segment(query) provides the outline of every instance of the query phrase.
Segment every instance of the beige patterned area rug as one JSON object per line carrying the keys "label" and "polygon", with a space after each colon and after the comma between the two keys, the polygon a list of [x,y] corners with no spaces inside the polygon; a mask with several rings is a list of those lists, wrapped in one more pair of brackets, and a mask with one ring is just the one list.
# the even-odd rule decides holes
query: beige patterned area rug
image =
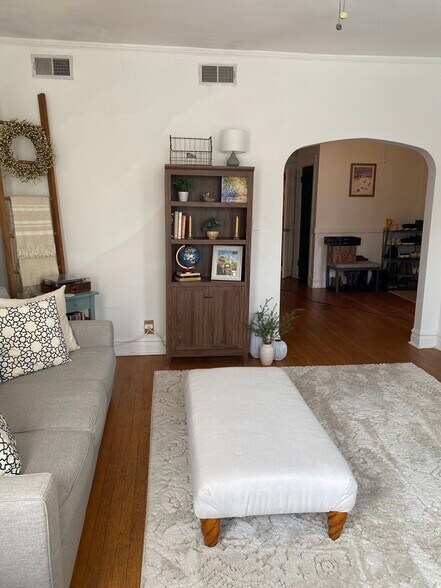
{"label": "beige patterned area rug", "polygon": [[257,588],[276,587],[303,588],[330,587],[335,588],[376,587],[441,587],[441,384],[425,372],[412,364],[349,366],[291,367],[285,369],[310,407],[351,465],[359,486],[358,499],[340,539],[335,542],[328,539],[325,514],[307,514],[223,520],[219,545],[211,549],[204,546],[198,523],[193,514],[187,447],[187,436],[183,394],[186,372],[168,371],[155,373],[152,424],[152,439],[142,587],[147,588]]}

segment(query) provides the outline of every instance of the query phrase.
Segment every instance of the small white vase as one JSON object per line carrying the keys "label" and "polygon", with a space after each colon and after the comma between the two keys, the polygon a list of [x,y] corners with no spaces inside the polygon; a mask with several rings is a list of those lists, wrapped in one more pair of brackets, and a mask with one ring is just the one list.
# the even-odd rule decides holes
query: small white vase
{"label": "small white vase", "polygon": [[260,358],[262,365],[266,366],[270,366],[273,363],[275,351],[273,345],[271,344],[266,344],[262,343],[260,347]]}
{"label": "small white vase", "polygon": [[189,192],[186,192],[178,191],[178,197],[180,202],[187,202],[188,200]]}
{"label": "small white vase", "polygon": [[287,345],[284,341],[280,340],[276,340],[273,342],[273,346],[275,350],[275,354],[274,359],[277,361],[283,360],[287,355],[287,351],[288,351]]}

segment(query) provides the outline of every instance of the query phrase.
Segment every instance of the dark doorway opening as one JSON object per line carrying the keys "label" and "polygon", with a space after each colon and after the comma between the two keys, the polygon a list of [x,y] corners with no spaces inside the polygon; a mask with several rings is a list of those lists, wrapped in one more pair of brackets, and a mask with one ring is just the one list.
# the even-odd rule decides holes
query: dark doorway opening
{"label": "dark doorway opening", "polygon": [[298,276],[300,281],[307,283],[308,281],[309,254],[310,250],[310,239],[311,223],[312,207],[313,185],[314,166],[310,165],[302,168],[301,185],[301,199],[300,220],[299,243]]}

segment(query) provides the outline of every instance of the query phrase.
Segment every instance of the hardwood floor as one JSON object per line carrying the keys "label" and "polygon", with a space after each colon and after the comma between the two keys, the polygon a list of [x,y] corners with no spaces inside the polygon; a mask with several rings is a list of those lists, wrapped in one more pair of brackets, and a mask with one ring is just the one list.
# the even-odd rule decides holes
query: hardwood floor
{"label": "hardwood floor", "polygon": [[[241,365],[240,360],[232,358],[186,359],[173,361],[170,367],[166,366],[165,356],[118,357],[114,391],[107,418],[71,587],[136,587],[140,585],[145,517],[153,376],[155,370]],[[413,321],[415,305],[411,302],[385,292],[371,293],[334,293],[323,290],[312,290],[293,280],[284,280],[282,287],[282,312],[297,306],[304,309],[292,332],[284,337],[289,349],[287,358],[276,365],[319,365],[406,362],[413,362],[441,381],[441,352],[434,350],[418,350],[408,344]],[[249,365],[259,365],[260,361],[250,358]]]}

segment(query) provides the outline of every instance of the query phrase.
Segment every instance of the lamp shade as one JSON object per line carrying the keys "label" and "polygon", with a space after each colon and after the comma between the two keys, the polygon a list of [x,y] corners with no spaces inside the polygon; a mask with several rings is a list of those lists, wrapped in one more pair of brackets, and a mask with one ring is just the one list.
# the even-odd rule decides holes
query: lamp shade
{"label": "lamp shade", "polygon": [[247,149],[247,133],[245,130],[237,129],[224,129],[221,133],[221,152],[228,153],[232,152],[239,153],[245,153]]}

